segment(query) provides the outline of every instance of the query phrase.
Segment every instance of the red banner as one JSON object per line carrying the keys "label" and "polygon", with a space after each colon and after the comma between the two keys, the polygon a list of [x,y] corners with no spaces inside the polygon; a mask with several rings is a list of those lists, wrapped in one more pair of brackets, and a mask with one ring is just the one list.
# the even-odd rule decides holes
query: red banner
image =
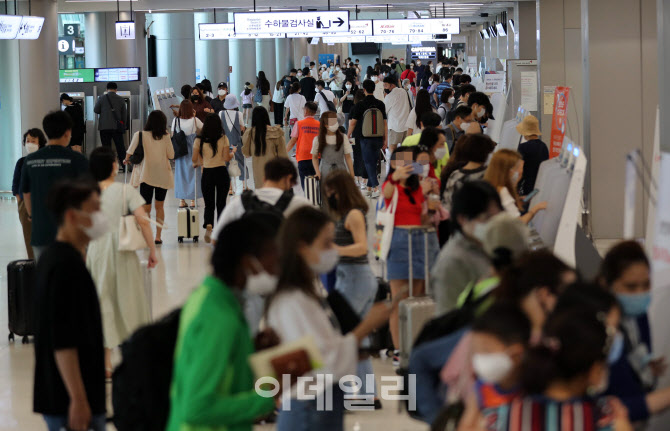
{"label": "red banner", "polygon": [[550,152],[550,158],[559,156],[561,151],[565,134],[567,124],[567,111],[570,88],[568,87],[556,87],[554,95],[554,108],[552,122]]}

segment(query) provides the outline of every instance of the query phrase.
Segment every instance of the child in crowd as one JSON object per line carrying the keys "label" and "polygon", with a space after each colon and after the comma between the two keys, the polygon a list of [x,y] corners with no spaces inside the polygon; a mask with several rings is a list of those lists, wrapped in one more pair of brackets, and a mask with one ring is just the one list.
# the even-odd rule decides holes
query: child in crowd
{"label": "child in crowd", "polygon": [[244,124],[245,128],[250,126],[251,117],[253,106],[253,91],[252,93],[253,85],[249,82],[245,82],[245,88],[241,95],[243,111]]}

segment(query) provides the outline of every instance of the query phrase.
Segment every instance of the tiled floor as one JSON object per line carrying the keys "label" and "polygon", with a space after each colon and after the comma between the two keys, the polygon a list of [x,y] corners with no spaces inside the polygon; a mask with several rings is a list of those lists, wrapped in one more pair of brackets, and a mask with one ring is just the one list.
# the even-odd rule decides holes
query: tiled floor
{"label": "tiled floor", "polygon": [[[193,244],[187,241],[182,245],[177,244],[175,229],[170,229],[163,234],[164,243],[159,252],[160,263],[153,271],[153,311],[155,316],[159,316],[184,302],[189,293],[209,270],[208,261],[211,249],[209,245],[203,243]],[[0,339],[0,431],[19,430],[41,430],[45,429],[41,418],[32,413],[32,387],[34,362],[32,344],[24,345],[20,343],[10,344],[3,335]],[[7,281],[5,268],[8,262],[26,257],[15,201],[11,200],[0,200],[0,235],[2,242],[0,249],[0,321],[0,328],[7,328]],[[406,412],[399,413],[397,402],[385,401],[383,410],[372,412],[358,412],[345,415],[346,429],[356,431],[392,429],[398,431],[420,431],[428,429],[426,425],[409,418]],[[177,202],[172,197],[166,203],[166,221],[169,227],[175,227]],[[378,379],[380,375],[395,375],[389,361],[376,360],[374,364]],[[272,430],[273,426],[258,427],[263,430]]]}

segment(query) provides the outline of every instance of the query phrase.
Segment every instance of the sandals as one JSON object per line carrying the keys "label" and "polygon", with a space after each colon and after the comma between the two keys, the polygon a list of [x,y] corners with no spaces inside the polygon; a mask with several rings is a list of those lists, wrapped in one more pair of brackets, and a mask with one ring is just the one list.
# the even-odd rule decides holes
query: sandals
{"label": "sandals", "polygon": [[162,245],[163,241],[161,240],[155,240],[155,245]]}
{"label": "sandals", "polygon": [[180,200],[179,208],[181,209],[182,208],[187,208],[187,204],[186,204],[185,200],[181,199],[183,200]]}

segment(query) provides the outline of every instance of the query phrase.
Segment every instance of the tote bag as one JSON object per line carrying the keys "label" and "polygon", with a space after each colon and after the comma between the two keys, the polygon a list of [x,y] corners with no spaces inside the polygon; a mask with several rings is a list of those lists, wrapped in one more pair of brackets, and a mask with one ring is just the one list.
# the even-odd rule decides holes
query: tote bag
{"label": "tote bag", "polygon": [[119,251],[134,251],[147,248],[149,247],[144,237],[140,226],[136,218],[133,214],[129,214],[129,210],[127,206],[126,193],[127,184],[126,183],[127,174],[124,175],[123,196],[123,215],[119,221]]}
{"label": "tote bag", "polygon": [[[390,248],[394,227],[395,216],[398,200],[398,190],[396,186],[390,205],[377,210],[376,218],[375,241],[373,248],[376,258],[386,262]],[[383,194],[379,199],[378,208],[383,206],[384,201]]]}

